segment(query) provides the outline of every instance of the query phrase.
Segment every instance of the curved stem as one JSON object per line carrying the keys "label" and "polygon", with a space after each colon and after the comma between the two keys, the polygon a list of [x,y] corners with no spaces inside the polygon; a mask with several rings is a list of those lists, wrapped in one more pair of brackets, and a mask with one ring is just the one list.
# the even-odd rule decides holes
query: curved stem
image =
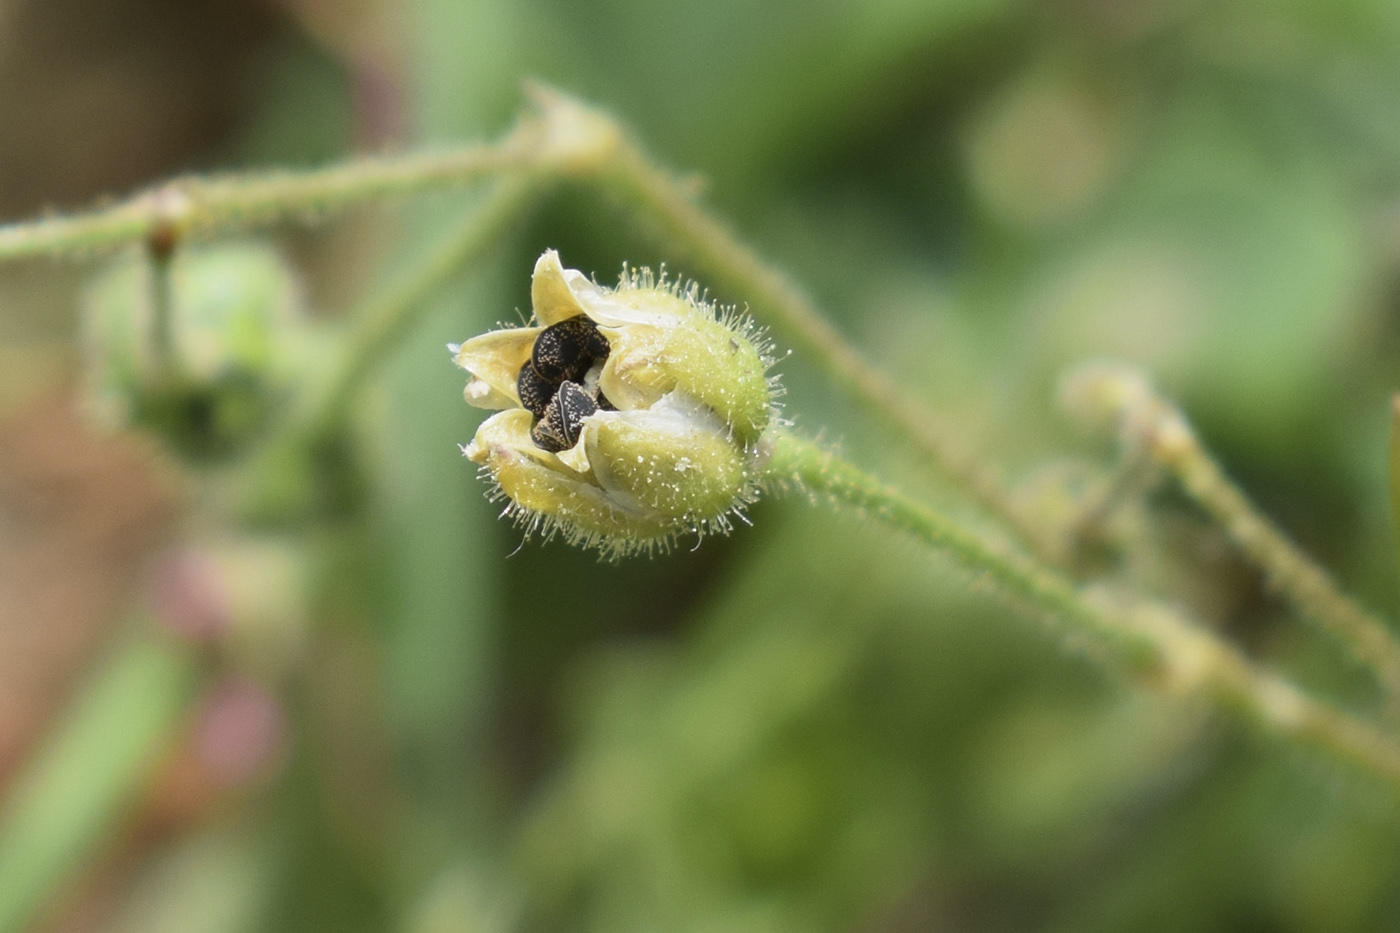
{"label": "curved stem", "polygon": [[1088,645],[1091,655],[1156,689],[1204,696],[1255,725],[1370,771],[1400,791],[1400,746],[1366,723],[1310,697],[1284,679],[1260,669],[1216,635],[1166,609],[1148,605],[1106,606],[1061,574],[1023,557],[1000,549],[810,441],[785,432],[777,436],[764,474],[771,485],[796,487],[854,507],[871,518],[945,552],[967,570],[1022,607],[1044,618],[1075,644]]}
{"label": "curved stem", "polygon": [[[866,360],[790,281],[762,261],[727,228],[695,204],[685,186],[653,163],[619,127],[617,147],[608,161],[596,164],[595,175],[614,195],[638,209],[732,294],[742,295],[765,313],[765,317],[819,364],[832,379],[913,444],[1033,550],[1041,550],[1039,529],[1015,508],[1008,493],[996,475],[968,454],[936,413],[903,392],[886,374]],[[543,101],[548,118],[550,100]],[[582,106],[566,100],[571,109]]]}

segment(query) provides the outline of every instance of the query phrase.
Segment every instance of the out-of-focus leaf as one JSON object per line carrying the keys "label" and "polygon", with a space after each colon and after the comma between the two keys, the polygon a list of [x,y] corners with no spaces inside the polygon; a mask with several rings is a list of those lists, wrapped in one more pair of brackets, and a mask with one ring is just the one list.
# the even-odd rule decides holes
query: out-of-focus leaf
{"label": "out-of-focus leaf", "polygon": [[0,817],[0,930],[17,931],[26,927],[38,909],[51,901],[122,814],[171,739],[193,680],[192,658],[168,644],[140,638],[122,646],[92,678],[54,734],[11,789]]}

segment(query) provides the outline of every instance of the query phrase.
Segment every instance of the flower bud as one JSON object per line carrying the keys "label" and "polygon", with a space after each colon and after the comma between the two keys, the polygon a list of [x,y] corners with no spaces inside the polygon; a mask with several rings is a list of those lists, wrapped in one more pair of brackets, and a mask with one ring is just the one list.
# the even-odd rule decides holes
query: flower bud
{"label": "flower bud", "polygon": [[[133,256],[116,263],[94,283],[85,297],[84,332],[92,408],[99,419],[113,425],[137,425],[156,431],[177,451],[197,459],[224,456],[243,449],[289,389],[296,374],[305,335],[300,310],[300,292],[291,271],[271,248],[251,242],[182,248],[168,261],[168,282],[160,282],[152,263]],[[157,300],[169,301],[169,359],[161,359],[154,335]],[[163,299],[155,290],[168,288]]]}
{"label": "flower bud", "polygon": [[649,271],[625,270],[617,289],[603,289],[575,270],[565,270],[552,249],[537,261],[532,282],[532,326],[497,330],[451,348],[457,363],[472,374],[464,395],[472,405],[500,411],[483,423],[464,453],[482,466],[510,504],[506,510],[530,530],[553,534],[614,554],[668,546],[677,533],[726,531],[754,496],[764,430],[774,418],[775,381],[765,373],[772,360],[750,321],[702,300],[698,288],[654,278]]}

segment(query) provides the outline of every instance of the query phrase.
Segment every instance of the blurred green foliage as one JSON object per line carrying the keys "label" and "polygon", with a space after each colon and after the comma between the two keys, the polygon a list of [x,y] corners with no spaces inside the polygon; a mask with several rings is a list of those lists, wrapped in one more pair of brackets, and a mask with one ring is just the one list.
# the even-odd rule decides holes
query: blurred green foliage
{"label": "blurred green foliage", "polygon": [[[162,846],[137,869],[110,922],[112,929],[418,931],[1386,930],[1400,925],[1400,813],[1363,778],[1239,732],[1204,709],[1133,695],[912,545],[792,499],[759,503],[750,527],[697,549],[613,566],[555,544],[519,543],[457,451],[478,422],[443,349],[528,306],[527,270],[546,246],[606,282],[623,261],[688,271],[649,230],[581,187],[559,195],[483,269],[453,285],[387,364],[357,419],[354,458],[365,484],[354,509],[299,533],[313,581],[311,631],[272,686],[289,719],[289,756],[277,780]],[[1057,375],[1077,360],[1105,355],[1141,364],[1177,398],[1256,499],[1370,605],[1396,611],[1385,439],[1400,347],[1400,6],[1388,0],[1125,0],[843,0],[651,4],[630,0],[414,0],[390,8],[403,67],[402,122],[413,145],[496,135],[519,106],[519,80],[534,75],[617,113],[664,162],[704,177],[707,202],[812,294],[859,346],[966,428],[968,442],[1030,496],[1099,475],[1107,461],[1052,413]],[[1199,514],[1162,486],[1143,505],[1150,529],[1135,573],[1310,686],[1347,698],[1363,675],[1301,629]],[[257,111],[226,157],[251,164],[307,164],[348,150],[359,74],[313,42],[274,43]],[[789,418],[953,510],[971,513],[796,355],[781,362]],[[447,196],[384,218],[368,240],[389,270],[462,210]],[[344,261],[307,270],[332,312],[373,277]]]}

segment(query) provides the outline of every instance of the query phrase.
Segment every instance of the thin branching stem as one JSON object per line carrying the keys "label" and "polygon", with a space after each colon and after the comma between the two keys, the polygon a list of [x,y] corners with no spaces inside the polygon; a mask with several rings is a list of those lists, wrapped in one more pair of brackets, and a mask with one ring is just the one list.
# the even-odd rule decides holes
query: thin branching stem
{"label": "thin branching stem", "polygon": [[[524,119],[502,142],[440,153],[357,160],[315,172],[269,173],[179,179],[106,209],[0,227],[0,261],[144,242],[162,248],[189,238],[291,220],[313,220],[351,205],[496,177],[498,186],[478,213],[361,309],[343,346],[279,437],[314,439],[340,422],[355,392],[440,282],[490,243],[552,176],[572,176],[594,181],[636,208],[731,293],[744,295],[834,379],[919,448],[1037,551],[1042,531],[1017,509],[995,474],[964,452],[935,415],[862,357],[796,288],[693,202],[686,187],[653,163],[611,118],[546,89],[532,89],[541,116]],[[948,551],[1007,595],[1030,605],[1130,673],[1158,683],[1190,684],[1270,728],[1364,765],[1400,786],[1400,751],[1369,727],[1303,695],[1289,684],[1257,669],[1213,635],[1164,611],[1106,611],[1062,574],[1023,556],[995,547],[807,443],[785,436],[774,451],[771,473],[856,506],[884,522]],[[1152,451],[1304,612],[1338,634],[1376,669],[1393,694],[1400,697],[1400,649],[1381,623],[1341,595],[1329,578],[1255,509],[1202,449],[1177,412],[1162,404],[1166,414],[1146,436]]]}
{"label": "thin branching stem", "polygon": [[1026,557],[999,548],[814,443],[789,433],[777,435],[766,470],[769,486],[793,488],[855,508],[871,518],[942,551],[1005,597],[1049,622],[1072,643],[1139,682],[1169,692],[1203,696],[1254,725],[1369,771],[1400,791],[1400,746],[1371,726],[1309,696],[1279,676],[1258,668],[1230,645],[1202,627],[1164,608],[1139,604],[1117,606],[1092,597],[1065,576]]}
{"label": "thin branching stem", "polygon": [[236,230],[248,230],[286,219],[313,220],[364,202],[474,182],[538,162],[546,136],[543,126],[527,119],[499,144],[471,146],[440,153],[410,154],[358,159],[324,169],[302,172],[266,172],[176,179],[105,209],[0,226],[0,261],[77,252],[138,242],[172,242]]}
{"label": "thin branching stem", "polygon": [[1175,477],[1185,492],[1208,512],[1251,562],[1261,569],[1270,583],[1308,620],[1346,646],[1356,658],[1374,671],[1394,713],[1400,705],[1400,644],[1385,622],[1343,594],[1329,574],[1292,542],[1282,530],[1267,518],[1228,476],[1203,445],[1183,413],[1155,392],[1139,373],[1118,367],[1098,365],[1086,368],[1067,381],[1066,396],[1082,407],[1094,407],[1113,420],[1126,447],[1143,450]]}
{"label": "thin branching stem", "polygon": [[1132,674],[1147,675],[1161,666],[1160,649],[1150,637],[1085,603],[1075,586],[1063,576],[1019,554],[997,548],[929,508],[913,500],[836,455],[788,432],[778,437],[766,471],[770,481],[792,480],[799,488],[827,496],[854,507],[882,523],[905,532],[952,555],[960,564],[984,577],[1002,593],[1044,611],[1078,631],[1091,635],[1090,644],[1107,649],[1107,656],[1126,664]]}

